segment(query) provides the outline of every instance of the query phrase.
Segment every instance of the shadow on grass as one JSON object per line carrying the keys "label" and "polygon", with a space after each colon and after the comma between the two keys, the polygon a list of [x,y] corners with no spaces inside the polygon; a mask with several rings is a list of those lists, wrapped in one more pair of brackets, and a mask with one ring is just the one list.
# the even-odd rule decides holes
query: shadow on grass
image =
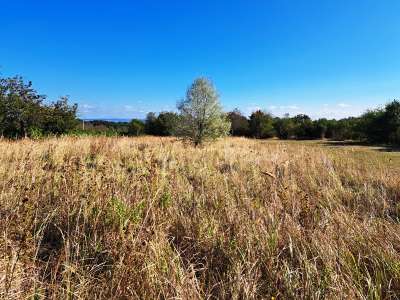
{"label": "shadow on grass", "polygon": [[348,140],[344,141],[324,140],[326,141],[321,142],[321,145],[329,147],[365,147],[370,149],[373,150],[381,152],[400,152],[400,148],[399,146],[395,146],[378,144],[373,144],[365,142],[355,141]]}

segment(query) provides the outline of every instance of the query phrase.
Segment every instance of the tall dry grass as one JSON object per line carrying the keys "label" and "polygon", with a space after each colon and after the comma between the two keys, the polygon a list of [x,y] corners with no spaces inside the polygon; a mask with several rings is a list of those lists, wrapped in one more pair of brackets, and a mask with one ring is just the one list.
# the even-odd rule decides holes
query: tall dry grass
{"label": "tall dry grass", "polygon": [[207,299],[272,299],[381,299],[400,298],[400,156],[357,149],[331,149],[312,144],[259,141],[229,138],[201,149],[186,146],[172,139],[146,138],[70,138],[39,141],[0,141],[0,297],[8,299],[135,299]]}

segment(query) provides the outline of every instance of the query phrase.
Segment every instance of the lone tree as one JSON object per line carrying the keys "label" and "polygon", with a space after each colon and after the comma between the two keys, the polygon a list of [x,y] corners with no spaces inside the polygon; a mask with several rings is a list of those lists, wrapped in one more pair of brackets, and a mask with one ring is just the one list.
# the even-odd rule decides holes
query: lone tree
{"label": "lone tree", "polygon": [[203,78],[197,78],[187,90],[186,97],[177,105],[180,112],[180,123],[177,131],[179,135],[191,141],[196,146],[200,145],[206,140],[212,140],[227,135],[230,128],[230,122],[223,112],[219,101],[217,92],[210,80]]}

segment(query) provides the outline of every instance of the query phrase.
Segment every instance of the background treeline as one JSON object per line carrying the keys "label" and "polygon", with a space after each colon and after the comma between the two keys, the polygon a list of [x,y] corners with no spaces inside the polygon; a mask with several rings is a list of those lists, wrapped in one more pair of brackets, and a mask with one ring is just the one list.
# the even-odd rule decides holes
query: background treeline
{"label": "background treeline", "polygon": [[[394,100],[381,109],[372,110],[368,111],[359,117],[351,117],[338,120],[332,119],[330,120],[323,118],[316,120],[312,120],[309,116],[302,114],[291,117],[287,115],[281,118],[275,117],[269,113],[259,110],[246,117],[237,109],[226,114],[231,123],[230,135],[249,137],[262,139],[276,137],[282,139],[319,139],[348,140],[354,140],[372,143],[400,144],[400,101]],[[145,121],[134,120],[129,124],[131,133],[156,135],[163,136],[174,135],[174,130],[179,122],[179,115],[172,112],[162,112],[157,117],[155,113],[149,113]]]}
{"label": "background treeline", "polygon": [[133,119],[129,122],[114,122],[99,120],[93,120],[87,121],[83,120],[79,120],[79,126],[72,132],[76,134],[102,135],[115,136],[134,136],[145,135],[168,136],[172,136],[176,134],[176,130],[181,116],[174,112],[162,112],[158,114],[151,112],[149,112],[145,120]]}
{"label": "background treeline", "polygon": [[287,115],[282,118],[274,117],[270,114],[262,111],[255,111],[248,119],[237,110],[233,111],[228,114],[231,121],[231,134],[235,136],[246,136],[258,138],[264,138],[277,137],[281,139],[320,139],[324,138],[336,140],[355,140],[373,143],[377,143],[400,144],[400,101],[394,100],[381,109],[372,110],[368,111],[359,117],[353,117],[336,120],[321,119],[313,120],[306,115],[302,114],[291,117]]}
{"label": "background treeline", "polygon": [[[31,82],[25,83],[21,77],[0,78],[0,136],[9,138],[32,137],[38,137],[48,135],[71,134],[136,136],[144,134],[162,136],[176,136],[182,116],[174,112],[148,113],[145,120],[134,119],[129,122],[111,122],[99,120],[88,121],[80,120],[76,116],[78,108],[76,104],[70,105],[66,96],[54,102],[47,102],[46,97],[37,93],[32,87]],[[400,103],[397,99],[382,108],[368,111],[359,117],[353,117],[337,120],[320,119],[314,120],[303,114],[292,116],[276,117],[267,112],[259,110],[254,112],[248,118],[237,109],[225,114],[231,123],[230,133],[234,136],[242,136],[262,139],[275,137],[282,139],[314,139],[353,140],[374,143],[383,143],[400,145]]]}
{"label": "background treeline", "polygon": [[116,121],[96,120],[79,120],[79,125],[70,133],[77,135],[92,135],[97,136],[95,135],[116,136],[124,136],[129,135],[129,122]]}

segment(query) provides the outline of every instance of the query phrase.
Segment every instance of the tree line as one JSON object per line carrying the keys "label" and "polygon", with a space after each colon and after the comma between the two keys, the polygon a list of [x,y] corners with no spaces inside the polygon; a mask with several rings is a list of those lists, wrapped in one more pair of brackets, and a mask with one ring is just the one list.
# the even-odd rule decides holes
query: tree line
{"label": "tree line", "polygon": [[129,122],[85,121],[77,119],[77,104],[69,104],[68,97],[62,97],[54,102],[47,102],[46,97],[37,93],[32,87],[32,82],[25,83],[21,77],[0,78],[0,133],[2,137],[14,138],[66,134],[102,134],[132,136],[144,135],[169,136],[177,136],[189,138],[195,145],[201,144],[207,138],[211,139],[228,134],[235,136],[239,136],[263,139],[275,137],[282,139],[315,139],[354,140],[372,143],[382,143],[400,145],[400,102],[396,99],[381,108],[367,111],[359,117],[351,117],[338,120],[322,118],[315,120],[304,114],[293,116],[276,117],[269,113],[261,110],[255,111],[248,118],[237,109],[227,113],[223,112],[214,86],[208,79],[202,78],[196,79],[188,89],[185,97],[177,106],[179,112],[148,113],[145,120],[134,119]]}
{"label": "tree line", "polygon": [[[322,118],[313,121],[309,116],[302,114],[291,117],[288,114],[283,117],[276,117],[269,113],[261,110],[255,111],[248,117],[244,115],[237,109],[227,113],[227,117],[230,123],[230,135],[237,136],[264,139],[275,137],[281,139],[296,139],[300,140],[313,139],[354,140],[371,143],[382,143],[387,144],[400,145],[400,101],[394,100],[382,108],[368,111],[359,117],[351,117],[338,120]],[[179,114],[172,112],[161,112],[158,116],[154,113],[149,113],[144,121],[137,120],[133,120],[130,126],[137,128],[131,131],[140,134],[146,134],[164,136],[175,135],[176,124],[179,124]]]}
{"label": "tree line", "polygon": [[381,108],[367,111],[359,117],[351,117],[338,120],[324,118],[313,120],[307,115],[301,114],[291,117],[288,114],[281,118],[275,117],[268,113],[260,110],[253,112],[249,118],[241,114],[239,110],[234,110],[228,114],[231,124],[231,134],[235,136],[244,136],[258,138],[267,138],[276,137],[282,139],[315,139],[354,140],[372,143],[400,144],[400,101],[394,100]]}

